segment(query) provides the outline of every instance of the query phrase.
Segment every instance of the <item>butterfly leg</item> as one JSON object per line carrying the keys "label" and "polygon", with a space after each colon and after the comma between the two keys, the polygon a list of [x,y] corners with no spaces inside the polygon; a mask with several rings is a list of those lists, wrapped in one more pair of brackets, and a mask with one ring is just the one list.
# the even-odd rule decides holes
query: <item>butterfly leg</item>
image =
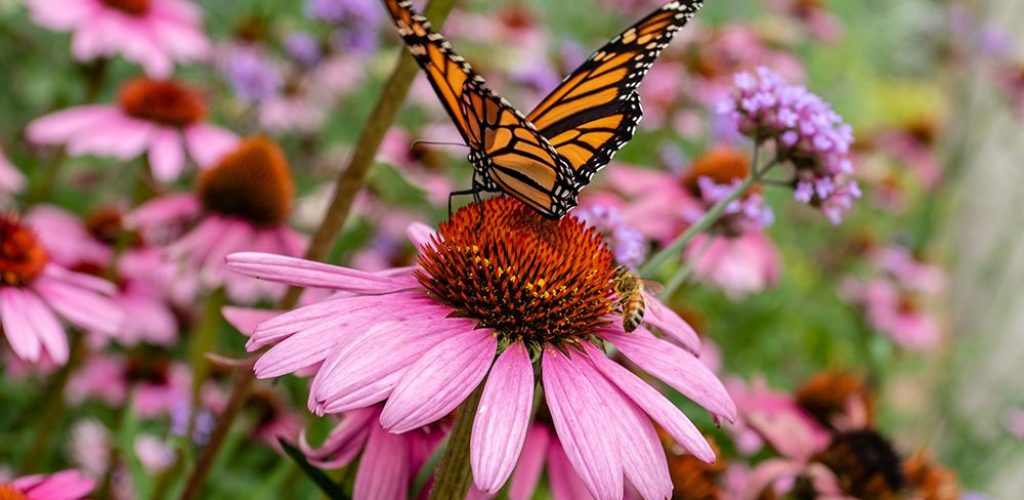
{"label": "butterfly leg", "polygon": [[469,189],[454,191],[449,194],[448,201],[448,217],[450,220],[453,213],[452,204],[452,199],[458,196],[472,195],[475,202],[479,203],[480,198],[479,195],[480,187],[474,181],[473,187]]}

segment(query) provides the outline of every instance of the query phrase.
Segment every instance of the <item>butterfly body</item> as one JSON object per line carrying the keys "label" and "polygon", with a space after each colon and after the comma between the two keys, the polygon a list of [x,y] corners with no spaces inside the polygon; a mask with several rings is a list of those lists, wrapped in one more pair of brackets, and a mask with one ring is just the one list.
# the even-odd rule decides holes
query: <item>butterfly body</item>
{"label": "butterfly body", "polygon": [[579,192],[633,135],[642,116],[642,109],[636,88],[656,58],[678,30],[690,19],[701,5],[701,0],[679,0],[667,3],[612,40],[566,78],[526,117],[504,99],[496,95],[462,57],[454,53],[449,42],[432,30],[428,21],[413,10],[408,0],[383,0],[409,50],[422,68],[444,107],[470,149],[469,160],[474,170],[473,189],[452,194],[472,194],[477,198],[481,192],[502,192],[517,199],[548,218],[558,220],[576,205]]}

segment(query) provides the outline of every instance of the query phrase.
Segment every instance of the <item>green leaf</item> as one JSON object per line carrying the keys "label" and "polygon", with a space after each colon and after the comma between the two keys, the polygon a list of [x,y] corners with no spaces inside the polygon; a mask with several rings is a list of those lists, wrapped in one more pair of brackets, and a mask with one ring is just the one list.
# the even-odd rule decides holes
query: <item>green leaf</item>
{"label": "green leaf", "polygon": [[339,486],[332,481],[325,473],[308,462],[304,454],[299,450],[284,440],[279,438],[278,441],[286,453],[328,498],[335,500],[350,500],[349,496],[341,490]]}

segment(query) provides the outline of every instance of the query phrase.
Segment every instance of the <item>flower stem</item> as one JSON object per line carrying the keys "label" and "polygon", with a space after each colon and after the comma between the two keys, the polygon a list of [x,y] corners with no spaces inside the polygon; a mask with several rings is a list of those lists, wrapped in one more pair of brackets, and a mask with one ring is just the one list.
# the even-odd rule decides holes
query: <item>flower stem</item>
{"label": "flower stem", "polygon": [[[355,196],[364,186],[371,166],[386,132],[393,123],[418,71],[415,59],[404,53],[384,86],[381,94],[360,135],[348,164],[337,180],[333,197],[304,257],[310,260],[322,260],[327,254],[350,213]],[[186,482],[181,499],[186,500],[197,498],[210,470],[212,464],[235,419],[243,406],[255,381],[251,366],[237,373],[228,406],[218,418],[207,445],[202,450]],[[438,26],[442,26],[454,4],[454,0],[430,0],[423,13]],[[278,304],[278,309],[290,309],[297,304],[301,289],[292,287]]]}
{"label": "flower stem", "polygon": [[778,162],[774,161],[762,168],[758,169],[759,142],[755,142],[752,164],[755,168],[752,174],[748,177],[727,196],[713,206],[695,223],[689,227],[672,242],[647,261],[640,269],[641,276],[649,277],[659,269],[671,257],[679,254],[683,248],[693,240],[696,236],[710,228],[724,213],[729,204],[745,195],[753,185],[757,183],[768,170]]}
{"label": "flower stem", "polygon": [[84,357],[85,345],[84,333],[72,331],[69,357],[67,363],[54,374],[44,393],[46,397],[39,412],[34,436],[26,454],[20,466],[20,473],[27,473],[37,472],[42,460],[46,458],[51,438],[56,431],[65,407],[65,389],[72,373],[76,370]]}
{"label": "flower stem", "polygon": [[664,290],[658,295],[662,299],[667,299],[672,296],[679,287],[684,284],[692,273],[697,263],[707,251],[713,240],[710,236],[701,246],[697,253],[691,259],[687,259],[677,270],[665,285]]}
{"label": "flower stem", "polygon": [[221,325],[221,309],[227,303],[226,291],[224,287],[219,287],[207,297],[203,315],[200,319],[192,336],[192,343],[190,355],[190,362],[192,369],[192,381],[189,418],[186,436],[187,440],[193,439],[197,417],[201,409],[200,399],[202,387],[209,375],[209,362],[205,353],[215,350],[216,338]]}
{"label": "flower stem", "polygon": [[457,412],[454,425],[448,439],[447,447],[439,462],[436,477],[436,482],[429,495],[429,500],[461,499],[466,497],[472,483],[472,474],[470,460],[470,445],[473,422],[475,418],[484,387],[484,380],[480,384],[460,406]]}

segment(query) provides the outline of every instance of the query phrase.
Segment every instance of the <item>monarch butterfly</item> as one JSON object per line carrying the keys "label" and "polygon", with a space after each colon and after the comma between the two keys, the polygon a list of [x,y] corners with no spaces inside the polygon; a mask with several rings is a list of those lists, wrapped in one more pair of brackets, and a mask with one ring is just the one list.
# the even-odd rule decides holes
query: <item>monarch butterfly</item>
{"label": "monarch butterfly", "polygon": [[643,114],[636,88],[654,61],[676,32],[683,27],[702,5],[702,0],[678,0],[667,3],[610,41],[567,77],[526,117],[504,99],[494,93],[465,60],[454,52],[449,42],[432,30],[428,21],[414,10],[408,0],[384,0],[402,38],[428,79],[470,150],[468,158],[474,170],[472,189],[453,192],[450,196],[471,194],[478,199],[481,192],[503,192],[519,200],[545,217],[557,220],[576,205],[579,192],[591,179],[633,135]]}

